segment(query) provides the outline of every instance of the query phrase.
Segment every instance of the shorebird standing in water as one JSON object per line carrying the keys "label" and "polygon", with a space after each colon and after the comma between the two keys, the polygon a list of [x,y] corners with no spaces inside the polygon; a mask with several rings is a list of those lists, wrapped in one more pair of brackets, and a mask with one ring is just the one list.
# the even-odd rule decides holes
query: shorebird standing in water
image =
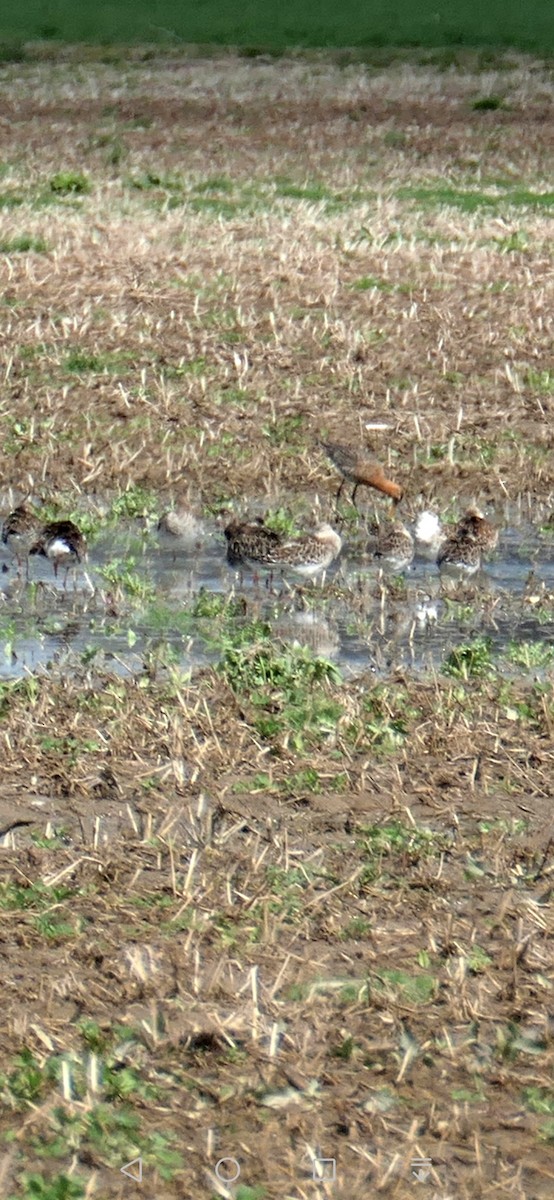
{"label": "shorebird standing in water", "polygon": [[178,550],[193,550],[201,548],[205,532],[202,522],[194,514],[190,507],[184,504],[180,504],[174,509],[169,510],[162,515],[157,524],[157,531],[161,544],[173,550],[173,561],[175,561]]}
{"label": "shorebird standing in water", "polygon": [[272,570],[271,554],[281,545],[281,537],[277,532],[265,526],[262,518],[258,518],[251,522],[232,521],[225,527],[224,532],[227,543],[227,561],[230,566],[237,567],[247,566],[251,568],[255,576],[257,568],[266,568]]}
{"label": "shorebird standing in water", "polygon": [[430,547],[441,570],[447,570],[472,575],[480,568],[482,555],[496,547],[498,539],[498,529],[488,521],[476,507],[470,507],[450,533],[444,530],[439,519],[435,514],[428,512],[421,513],[416,523],[415,532],[417,540]]}
{"label": "shorebird standing in water", "polygon": [[392,498],[395,504],[401,500],[404,490],[397,484],[388,478],[380,465],[373,462],[357,450],[349,446],[339,443],[329,443],[321,441],[320,444],[329,459],[342,475],[341,481],[336,497],[337,505],[346,481],[354,484],[351,502],[355,505],[356,492],[360,486],[371,487]]}
{"label": "shorebird standing in water", "polygon": [[297,575],[311,578],[325,571],[338,556],[342,547],[342,539],[335,529],[327,523],[323,523],[311,533],[283,542],[270,553],[270,561],[272,565],[293,571]]}
{"label": "shorebird standing in water", "polygon": [[[44,556],[52,563],[55,579],[61,566],[65,567],[64,590],[67,586],[67,579],[70,570],[80,565],[86,560],[87,554],[86,540],[76,524],[70,520],[65,519],[51,522],[42,527],[37,538],[28,552],[32,555],[36,554]],[[85,577],[90,588],[94,591],[90,578],[85,570]]]}
{"label": "shorebird standing in water", "polygon": [[498,528],[485,518],[482,512],[477,507],[473,506],[468,509],[456,528],[456,536],[468,537],[478,545],[482,553],[487,553],[495,548],[498,542],[499,533]]}
{"label": "shorebird standing in water", "polygon": [[477,572],[481,564],[481,550],[478,544],[471,537],[459,536],[455,533],[447,539],[442,544],[437,557],[437,564],[442,571],[463,575],[471,576]]}
{"label": "shorebird standing in water", "polygon": [[16,559],[18,566],[18,574],[21,574],[23,558],[26,560],[26,573],[28,577],[29,564],[28,558],[31,547],[36,540],[40,527],[40,523],[36,512],[22,503],[9,513],[3,523],[1,535],[3,542]]}
{"label": "shorebird standing in water", "polygon": [[376,540],[370,542],[369,548],[375,558],[399,572],[403,571],[411,564],[414,554],[414,543],[411,533],[400,521],[387,524],[384,528],[379,530]]}

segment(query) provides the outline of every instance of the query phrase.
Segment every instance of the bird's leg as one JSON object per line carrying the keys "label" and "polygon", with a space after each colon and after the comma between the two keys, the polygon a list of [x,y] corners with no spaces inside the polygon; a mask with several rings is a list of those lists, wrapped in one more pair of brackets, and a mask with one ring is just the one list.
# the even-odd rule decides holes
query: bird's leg
{"label": "bird's leg", "polygon": [[96,590],[88,573],[84,568],[83,573],[86,583],[89,588],[92,596],[94,595]]}
{"label": "bird's leg", "polygon": [[355,499],[356,495],[359,485],[360,484],[356,483],[353,490],[351,501],[354,507],[358,508],[357,507]]}
{"label": "bird's leg", "polygon": [[344,487],[345,481],[345,480],[344,476],[341,480],[336,496],[336,500],[335,502],[337,506]]}

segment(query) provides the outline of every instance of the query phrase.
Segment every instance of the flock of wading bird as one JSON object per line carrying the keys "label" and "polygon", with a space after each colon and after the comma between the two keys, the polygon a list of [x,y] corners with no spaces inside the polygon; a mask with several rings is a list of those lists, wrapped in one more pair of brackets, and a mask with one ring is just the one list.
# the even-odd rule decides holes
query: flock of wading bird
{"label": "flock of wading bird", "polygon": [[[445,530],[436,514],[426,511],[419,514],[412,532],[399,518],[388,517],[368,547],[374,558],[397,572],[406,571],[414,557],[417,542],[426,547],[441,569],[455,574],[470,576],[480,568],[482,557],[496,546],[499,532],[476,507],[470,507],[454,529]],[[337,530],[327,523],[302,536],[285,540],[258,518],[252,522],[232,521],[224,530],[227,541],[227,558],[230,565],[269,570],[287,569],[300,576],[313,577],[324,572],[339,555],[342,547],[342,539]],[[356,495],[359,487],[370,487],[389,497],[395,510],[404,496],[402,487],[387,477],[382,467],[351,447],[340,443],[321,442],[320,446],[342,476],[336,497],[337,506],[345,484],[353,483],[351,502],[356,507]]]}
{"label": "flock of wading bird", "polygon": [[[393,514],[385,520],[368,546],[374,559],[399,573],[411,565],[417,542],[434,558],[440,569],[468,577],[478,570],[484,555],[496,546],[499,532],[476,507],[470,507],[454,529],[445,530],[436,514],[426,511],[419,514],[412,531]],[[224,528],[228,564],[239,569],[249,567],[255,575],[259,570],[290,572],[305,579],[322,575],[341,552],[342,539],[336,528],[327,522],[298,537],[287,539],[266,525],[262,517],[251,520],[233,520]],[[30,556],[42,555],[52,563],[55,577],[63,568],[65,589],[69,571],[87,561],[87,547],[84,535],[73,521],[66,519],[43,523],[35,510],[24,502],[9,513],[2,526],[2,540],[16,559],[20,574],[25,561],[28,577]],[[402,486],[388,478],[381,467],[350,446],[338,443],[321,442],[320,446],[342,477],[335,500],[337,506],[346,482],[353,483],[351,502],[355,506],[359,487],[373,488],[391,499],[394,514],[403,496]],[[190,534],[197,522],[188,509],[165,513],[158,523],[159,533],[168,535],[175,541],[191,541]],[[94,590],[88,575],[84,572],[88,584]]]}

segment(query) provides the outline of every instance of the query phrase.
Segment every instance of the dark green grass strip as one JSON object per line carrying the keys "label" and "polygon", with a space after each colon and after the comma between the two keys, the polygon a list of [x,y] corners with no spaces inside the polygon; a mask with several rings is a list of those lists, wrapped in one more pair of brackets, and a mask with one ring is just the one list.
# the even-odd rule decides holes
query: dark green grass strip
{"label": "dark green grass strip", "polygon": [[248,0],[240,5],[234,0],[115,0],[86,4],[76,0],[22,0],[17,4],[3,4],[0,9],[0,40],[49,38],[64,41],[112,44],[117,42],[212,43],[273,50],[294,46],[316,47],[413,46],[511,46],[546,54],[554,52],[554,6],[550,0],[487,0],[417,0],[346,0],[341,5],[332,0]]}

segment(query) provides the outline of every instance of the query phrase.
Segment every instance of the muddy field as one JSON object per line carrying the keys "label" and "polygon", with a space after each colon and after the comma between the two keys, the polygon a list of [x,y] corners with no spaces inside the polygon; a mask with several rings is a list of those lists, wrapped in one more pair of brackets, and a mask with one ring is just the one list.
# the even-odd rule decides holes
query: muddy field
{"label": "muddy field", "polygon": [[[128,55],[43,61],[3,65],[0,73],[1,445],[3,512],[28,494],[45,515],[72,515],[102,552],[102,578],[91,600],[76,590],[51,590],[48,620],[60,644],[38,671],[16,670],[21,623],[45,604],[43,584],[19,578],[7,558],[0,619],[6,667],[0,687],[1,833],[0,1193],[14,1200],[217,1197],[251,1200],[430,1196],[437,1200],[545,1200],[554,1193],[553,861],[554,395],[552,261],[553,72],[535,60],[504,58],[485,70],[470,58],[443,71],[403,60],[386,68],[349,62]],[[268,513],[286,529],[335,518],[336,473],[317,445],[321,436],[366,447],[405,489],[399,512],[408,522],[427,505],[451,518],[478,502],[514,546],[531,545],[528,574],[509,597],[480,579],[436,596],[464,636],[426,671],[373,655],[354,678],[342,677],[332,654],[281,637],[276,610],[249,579],[194,590],[173,607],[134,664],[100,657],[85,642],[70,663],[65,653],[76,622],[94,634],[119,620],[129,646],[142,594],[140,553],[108,566],[110,538],[148,538],[165,508],[186,502],[217,538],[229,513]],[[345,500],[339,517],[355,561],[382,500],[364,495],[358,512]],[[213,663],[191,674],[167,647],[169,628],[188,638],[199,623]],[[366,593],[385,614],[417,602],[409,581],[373,576]],[[308,584],[294,605],[329,621],[347,586],[335,577],[320,589]],[[242,1175],[229,1185],[214,1170],[223,1157],[236,1158]],[[135,1185],[119,1168],[140,1155],[144,1182]],[[414,1180],[415,1159],[431,1159],[426,1186]],[[318,1161],[336,1158],[336,1181],[324,1181]],[[515,630],[495,644],[499,611]],[[176,562],[191,572],[191,547]]]}

